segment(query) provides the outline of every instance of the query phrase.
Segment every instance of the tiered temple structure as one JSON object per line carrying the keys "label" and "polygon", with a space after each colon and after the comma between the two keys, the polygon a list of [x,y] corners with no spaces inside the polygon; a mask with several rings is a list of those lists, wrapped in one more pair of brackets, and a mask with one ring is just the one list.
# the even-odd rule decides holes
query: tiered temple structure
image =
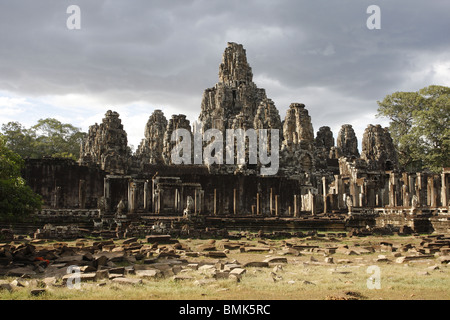
{"label": "tiered temple structure", "polygon": [[[274,224],[284,218],[282,226],[288,226],[287,221],[299,228],[308,226],[302,222],[331,221],[327,226],[333,226],[339,221],[345,221],[346,226],[365,227],[369,225],[407,225],[418,231],[448,230],[450,224],[448,218],[450,169],[444,169],[440,175],[427,172],[409,173],[401,171],[389,131],[379,125],[369,125],[362,136],[362,153],[359,152],[357,138],[351,125],[345,123],[337,135],[336,143],[329,127],[321,127],[315,136],[310,115],[304,103],[291,103],[282,121],[274,102],[253,81],[253,74],[242,45],[229,42],[219,68],[219,82],[204,91],[198,123],[192,125],[185,115],[174,115],[167,120],[162,110],[155,110],[148,119],[143,140],[133,156],[127,144],[127,136],[117,112],[107,111],[101,124],[91,126],[85,142],[81,147],[81,155],[78,163],[59,159],[28,160],[25,177],[35,191],[43,196],[46,205],[39,215],[92,215],[93,209],[98,219],[125,217],[132,219],[157,216],[229,218],[230,226],[236,228],[240,217],[250,217],[256,221]],[[189,132],[194,143],[196,130],[202,133],[209,129],[217,129],[226,137],[226,129],[279,129],[279,169],[276,175],[262,175],[258,169],[261,164],[208,164],[195,162],[193,153],[190,164],[173,165],[171,153],[177,141],[172,141],[172,133],[177,129],[184,129]]]}

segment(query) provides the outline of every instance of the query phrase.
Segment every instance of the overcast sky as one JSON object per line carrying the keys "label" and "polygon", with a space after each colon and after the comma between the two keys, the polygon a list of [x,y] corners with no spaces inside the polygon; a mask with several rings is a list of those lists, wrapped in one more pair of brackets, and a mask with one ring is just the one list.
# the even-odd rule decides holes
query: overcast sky
{"label": "overcast sky", "polygon": [[[423,1],[415,0],[290,1],[270,0],[166,0],[162,1],[78,0],[0,0],[0,124],[16,120],[28,127],[42,118],[52,117],[87,131],[89,126],[100,122],[108,109],[119,112],[130,144],[136,147],[144,136],[144,127],[153,109],[162,109],[168,119],[173,114],[184,113],[191,122],[198,119],[203,91],[218,82],[219,63],[228,41],[244,44],[257,87],[266,89],[267,96],[273,100],[283,121],[290,102],[303,102],[311,115],[315,133],[321,126],[329,125],[336,136],[342,124],[352,124],[360,141],[367,124],[387,124],[387,120],[375,118],[377,101],[396,91],[415,91],[432,84],[450,86],[450,0]],[[381,11],[381,29],[370,30],[366,26],[368,5],[378,5]],[[78,5],[81,11],[81,30],[69,30],[66,23],[71,14],[66,12],[69,5]]]}

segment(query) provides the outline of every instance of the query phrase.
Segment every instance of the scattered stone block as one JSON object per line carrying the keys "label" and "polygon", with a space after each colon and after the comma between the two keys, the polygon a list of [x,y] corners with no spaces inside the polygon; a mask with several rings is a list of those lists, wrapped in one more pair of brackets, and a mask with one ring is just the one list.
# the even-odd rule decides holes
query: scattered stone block
{"label": "scattered stone block", "polygon": [[38,289],[32,289],[30,292],[31,295],[34,296],[38,296],[46,293],[46,289],[40,288],[36,288]]}
{"label": "scattered stone block", "polygon": [[242,268],[235,268],[231,270],[230,273],[230,274],[234,275],[238,275],[240,276],[244,274],[245,272],[246,274],[246,269]]}
{"label": "scattered stone block", "polygon": [[143,283],[142,279],[132,278],[122,277],[118,277],[111,280],[114,284],[115,283],[126,285],[140,285]]}
{"label": "scattered stone block", "polygon": [[251,267],[261,267],[259,268],[269,267],[269,263],[268,262],[260,261],[251,261],[253,262],[249,262],[245,264],[244,263],[244,268]]}
{"label": "scattered stone block", "polygon": [[288,263],[287,258],[283,257],[269,257],[264,260],[264,262],[273,263]]}
{"label": "scattered stone block", "polygon": [[212,258],[226,258],[227,256],[224,252],[218,251],[211,251],[207,252],[206,256]]}
{"label": "scattered stone block", "polygon": [[136,276],[143,278],[147,278],[151,279],[162,278],[163,276],[163,272],[162,274],[161,270],[156,269],[152,269],[150,270],[138,270],[135,272]]}

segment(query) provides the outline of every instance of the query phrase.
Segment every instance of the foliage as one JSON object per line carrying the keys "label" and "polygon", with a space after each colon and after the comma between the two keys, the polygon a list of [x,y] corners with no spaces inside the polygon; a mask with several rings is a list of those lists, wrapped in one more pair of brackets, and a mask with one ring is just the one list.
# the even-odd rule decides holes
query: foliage
{"label": "foliage", "polygon": [[390,119],[390,124],[389,129],[398,152],[400,164],[410,171],[418,171],[426,168],[432,171],[437,172],[441,171],[443,167],[450,167],[450,129],[449,125],[450,107],[450,87],[432,85],[415,92],[396,92],[385,97],[383,101],[378,101],[378,116],[386,117]]}
{"label": "foliage", "polygon": [[54,118],[40,119],[37,124],[27,129],[18,122],[11,122],[2,125],[2,130],[7,139],[7,146],[22,157],[37,158],[41,158],[46,156],[71,158],[75,160],[79,159],[80,145],[87,134],[70,124],[64,124]]}
{"label": "foliage", "polygon": [[42,202],[41,197],[35,194],[29,186],[25,182],[21,175],[21,169],[25,163],[18,154],[10,150],[6,145],[6,138],[2,135],[0,135],[0,217],[3,219],[19,219],[27,216],[35,210],[40,209]]}

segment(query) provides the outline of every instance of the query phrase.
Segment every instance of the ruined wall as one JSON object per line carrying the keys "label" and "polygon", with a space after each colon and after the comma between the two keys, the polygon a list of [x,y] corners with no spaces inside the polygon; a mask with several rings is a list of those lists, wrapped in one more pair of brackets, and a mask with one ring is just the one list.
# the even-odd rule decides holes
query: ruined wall
{"label": "ruined wall", "polygon": [[103,184],[105,173],[97,166],[81,166],[71,159],[59,159],[49,158],[47,159],[27,159],[23,174],[24,178],[34,191],[42,196],[44,201],[44,208],[78,208],[82,209],[97,208],[98,200],[103,194]]}

